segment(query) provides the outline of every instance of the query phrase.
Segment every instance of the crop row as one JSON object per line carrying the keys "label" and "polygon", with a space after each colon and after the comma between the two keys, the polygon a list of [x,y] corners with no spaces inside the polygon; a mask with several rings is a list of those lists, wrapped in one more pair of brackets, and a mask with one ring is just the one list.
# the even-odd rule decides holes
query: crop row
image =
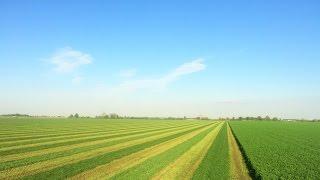
{"label": "crop row", "polygon": [[255,172],[254,176],[269,179],[318,179],[320,176],[320,170],[318,166],[320,163],[320,123],[310,123],[306,122],[302,123],[290,122],[276,122],[238,121],[236,122],[231,122],[231,127],[243,149],[243,152],[247,158],[248,162],[252,167],[251,172]]}
{"label": "crop row", "polygon": [[[13,119],[1,120],[0,135],[0,178],[10,178],[23,177],[24,179],[71,178],[84,178],[89,177],[106,178],[106,177],[119,179],[127,177],[155,178],[184,176],[191,177],[197,172],[201,172],[203,161],[210,162],[206,159],[212,157],[207,154],[214,154],[219,144],[215,145],[216,139],[225,139],[225,129],[225,125],[219,122],[201,121],[161,121],[127,120],[114,121],[102,120],[79,120],[79,126],[75,126],[75,121],[66,119],[58,120],[32,120]],[[14,122],[10,123],[9,120]]]}

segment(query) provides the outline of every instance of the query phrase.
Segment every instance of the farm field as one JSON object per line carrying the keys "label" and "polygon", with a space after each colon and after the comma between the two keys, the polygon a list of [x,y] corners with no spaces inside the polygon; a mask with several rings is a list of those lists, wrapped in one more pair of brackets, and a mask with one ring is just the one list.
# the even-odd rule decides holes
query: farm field
{"label": "farm field", "polygon": [[58,1],[50,0],[0,0],[0,180],[299,180],[320,180],[320,0],[226,0],[198,0],[194,1],[172,0],[151,1],[109,0]]}
{"label": "farm field", "polygon": [[253,121],[234,121],[236,122],[229,122],[244,151],[248,161],[252,177],[268,179],[319,179],[320,175],[320,170],[319,166],[320,162],[320,123],[306,122],[279,122],[265,121],[261,122]]}
{"label": "farm field", "polygon": [[110,120],[106,119],[81,118],[77,119],[48,118],[44,119],[36,118],[0,118],[0,179],[119,179],[249,179],[253,178],[274,179],[317,179],[319,175],[319,151],[320,147],[319,138],[320,123],[237,121],[232,122],[201,120],[149,120],[141,119],[137,120],[121,119]]}
{"label": "farm field", "polygon": [[[219,170],[223,176],[228,177],[228,158],[227,129],[227,124],[223,122],[213,121],[187,120],[131,120],[119,119],[115,120],[97,119],[46,119],[24,118],[0,118],[0,179],[12,179],[16,178],[27,179],[62,179],[66,178],[75,179],[99,178],[124,179],[138,177],[142,179],[158,179],[183,177],[187,179],[203,177],[203,173],[212,174],[211,164],[215,162],[217,166],[223,165]],[[215,141],[219,147],[223,147],[223,156],[212,159],[211,155],[221,150],[213,147]]]}

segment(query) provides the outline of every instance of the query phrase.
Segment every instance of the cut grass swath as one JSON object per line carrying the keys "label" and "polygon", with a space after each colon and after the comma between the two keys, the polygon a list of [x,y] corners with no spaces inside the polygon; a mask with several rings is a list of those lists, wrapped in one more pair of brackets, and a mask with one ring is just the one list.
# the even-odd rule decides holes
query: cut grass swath
{"label": "cut grass swath", "polygon": [[[127,156],[125,156],[119,159],[115,160],[110,163],[103,165],[97,167],[91,170],[88,170],[84,172],[73,177],[72,179],[81,179],[96,178],[100,179],[101,178],[108,178],[118,173],[138,164],[140,164],[144,161],[159,154],[168,150],[192,138],[198,134],[202,132],[207,131],[207,129],[212,129],[213,126],[209,126],[206,128],[197,130],[190,133],[170,140],[151,147],[145,149],[136,153],[131,154]],[[214,126],[216,126],[215,123]]]}
{"label": "cut grass swath", "polygon": [[[96,163],[102,163],[102,164],[106,161],[112,160],[118,158],[122,153],[131,152],[143,148],[148,145],[153,143],[157,143],[157,139],[160,141],[169,139],[173,137],[182,135],[202,127],[198,127],[191,129],[183,131],[183,130],[176,132],[172,132],[161,135],[153,136],[128,142],[122,143],[112,146],[98,149],[87,152],[75,154],[75,155],[59,158],[48,161],[33,164],[28,166],[11,169],[10,170],[7,175],[14,176],[20,176],[31,175],[39,172],[39,174],[34,176],[36,177],[43,178],[49,176],[57,177],[66,175],[70,173],[79,173],[83,171],[86,166],[95,166]],[[44,170],[45,172],[40,173]]]}
{"label": "cut grass swath", "polygon": [[[41,145],[46,142],[53,143],[53,142],[57,142],[60,140],[72,139],[84,137],[90,137],[102,135],[107,135],[117,133],[117,134],[122,132],[123,133],[137,131],[141,131],[147,129],[145,128],[147,127],[136,127],[134,128],[112,129],[96,132],[83,133],[79,134],[63,135],[58,134],[58,135],[51,137],[43,137],[29,140],[24,140],[6,141],[1,143],[0,145],[0,149],[6,147],[18,146],[18,147],[22,145],[27,145],[31,144],[34,146],[36,145],[34,144]],[[147,128],[149,130],[157,129],[170,128],[175,128],[180,126],[151,126]],[[181,125],[184,126],[189,126],[187,125]]]}
{"label": "cut grass swath", "polygon": [[190,139],[156,156],[152,157],[137,165],[131,168],[130,168],[123,172],[112,177],[112,179],[125,179],[128,177],[139,177],[139,179],[150,179],[158,172],[162,169],[169,165],[170,163],[174,161],[187,151],[196,144],[215,128],[216,127],[214,127],[207,130],[196,135]]}
{"label": "cut grass swath", "polygon": [[[23,156],[19,155],[16,156],[17,160],[13,160],[0,163],[0,171],[11,168],[32,164],[43,161],[48,161],[48,160],[66,156],[71,156],[71,155],[96,149],[101,148],[134,140],[149,137],[155,135],[162,134],[167,132],[176,131],[187,128],[190,128],[188,127],[180,127],[172,129],[172,128],[161,130],[157,130],[150,132],[127,136],[120,137],[104,140],[91,142],[83,144],[77,144],[77,146],[66,146],[65,151],[64,148],[58,148],[56,153],[56,149],[47,149],[50,150],[54,150],[49,153],[47,153],[51,151],[41,151],[39,152],[44,154],[43,155],[33,156],[29,156],[35,154],[33,153],[27,154],[25,155],[30,155],[26,158],[22,159]],[[11,159],[13,158],[12,156]]]}
{"label": "cut grass swath", "polygon": [[227,126],[225,122],[224,124],[216,138],[210,147],[207,154],[206,155],[195,172],[192,178],[193,179],[197,180],[206,179],[230,179],[230,175],[229,170],[230,169],[229,150],[227,132]]}
{"label": "cut grass swath", "polygon": [[207,152],[210,146],[219,132],[223,124],[219,124],[217,128],[213,130],[209,133],[200,141],[177,159],[161,170],[151,179],[157,180],[160,179],[188,179],[192,178],[194,172],[197,168],[200,163]]}
{"label": "cut grass swath", "polygon": [[124,135],[132,135],[137,134],[143,132],[150,132],[154,130],[150,129],[152,130],[146,129],[148,130],[130,132],[120,133],[114,133],[103,135],[95,136],[91,137],[77,138],[72,139],[62,140],[58,142],[50,142],[38,144],[33,144],[22,146],[15,147],[1,148],[0,151],[0,155],[3,156],[13,154],[28,152],[33,151],[46,149],[61,146],[68,146],[81,143],[93,141],[108,139],[118,137],[120,137]]}

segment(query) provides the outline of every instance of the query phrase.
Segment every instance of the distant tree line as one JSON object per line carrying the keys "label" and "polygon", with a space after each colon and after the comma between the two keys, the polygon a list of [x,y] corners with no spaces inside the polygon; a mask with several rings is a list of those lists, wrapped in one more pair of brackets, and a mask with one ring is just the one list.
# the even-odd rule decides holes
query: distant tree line
{"label": "distant tree line", "polygon": [[104,113],[98,116],[96,116],[96,118],[103,119],[118,119],[122,118],[122,117],[115,113],[112,113],[108,114]]}
{"label": "distant tree line", "polygon": [[143,119],[160,120],[167,120],[165,119],[172,120],[181,120],[194,119],[205,120],[209,120],[209,118],[207,117],[192,117],[192,118],[184,116],[185,117],[158,117],[140,116],[121,116],[115,113],[112,113],[108,114],[104,113],[100,115],[95,117],[95,118],[102,119]]}
{"label": "distant tree line", "polygon": [[310,120],[302,119],[283,119],[289,121],[302,122],[302,121],[305,122],[320,122],[320,119],[314,119]]}
{"label": "distant tree line", "polygon": [[219,118],[219,120],[241,120],[239,121],[244,120],[261,120],[276,121],[281,120],[280,118],[274,117],[272,118],[268,116],[262,117],[263,116],[251,117],[247,116],[249,117],[243,117],[239,116],[241,117],[237,117],[227,118],[229,117],[225,118]]}
{"label": "distant tree line", "polygon": [[81,116],[77,113],[73,114],[75,115],[72,114],[67,117],[69,118],[90,118],[90,116]]}
{"label": "distant tree line", "polygon": [[[112,113],[106,114],[107,113],[103,113],[100,115],[94,117],[97,119],[165,119],[176,120],[193,119],[208,119],[207,117],[203,117],[187,118],[186,116],[182,117],[156,117],[140,116],[142,117],[134,116],[121,116],[116,113]],[[68,118],[86,118],[81,116],[78,113],[76,113],[68,116]]]}
{"label": "distant tree line", "polygon": [[[95,118],[100,119],[141,119],[162,120],[196,120],[194,119],[201,120],[232,120],[245,121],[249,120],[278,121],[295,121],[316,122],[320,122],[320,119],[283,119],[276,117],[264,116],[266,117],[259,116],[255,117],[249,116],[245,117],[239,116],[241,117],[221,117],[217,119],[211,119],[207,117],[200,116],[196,117],[185,117],[187,116],[181,117],[152,117],[144,116],[140,117],[134,116],[121,116],[116,113],[110,113],[108,114],[104,113],[98,116],[95,116]],[[0,115],[0,117],[42,117],[53,118],[51,117],[60,118],[65,118],[65,116],[33,116],[26,114],[14,113],[16,114],[6,114]],[[91,118],[93,117],[85,116],[81,116],[77,113],[68,116],[68,118],[76,118],[74,119],[81,118]]]}
{"label": "distant tree line", "polygon": [[26,114],[21,114],[15,113],[17,114],[4,114],[0,116],[11,117],[32,117],[30,115]]}

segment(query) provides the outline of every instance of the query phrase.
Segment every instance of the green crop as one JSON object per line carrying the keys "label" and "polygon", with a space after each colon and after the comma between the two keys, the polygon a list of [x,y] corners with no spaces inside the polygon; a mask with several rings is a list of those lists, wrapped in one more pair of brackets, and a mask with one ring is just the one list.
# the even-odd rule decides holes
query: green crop
{"label": "green crop", "polygon": [[231,126],[238,140],[241,145],[249,163],[250,163],[252,167],[251,172],[255,172],[254,176],[269,179],[318,179],[320,176],[320,168],[318,167],[320,163],[320,123],[296,122],[272,122],[264,121],[260,122],[256,121],[246,121],[240,122],[230,122]]}

